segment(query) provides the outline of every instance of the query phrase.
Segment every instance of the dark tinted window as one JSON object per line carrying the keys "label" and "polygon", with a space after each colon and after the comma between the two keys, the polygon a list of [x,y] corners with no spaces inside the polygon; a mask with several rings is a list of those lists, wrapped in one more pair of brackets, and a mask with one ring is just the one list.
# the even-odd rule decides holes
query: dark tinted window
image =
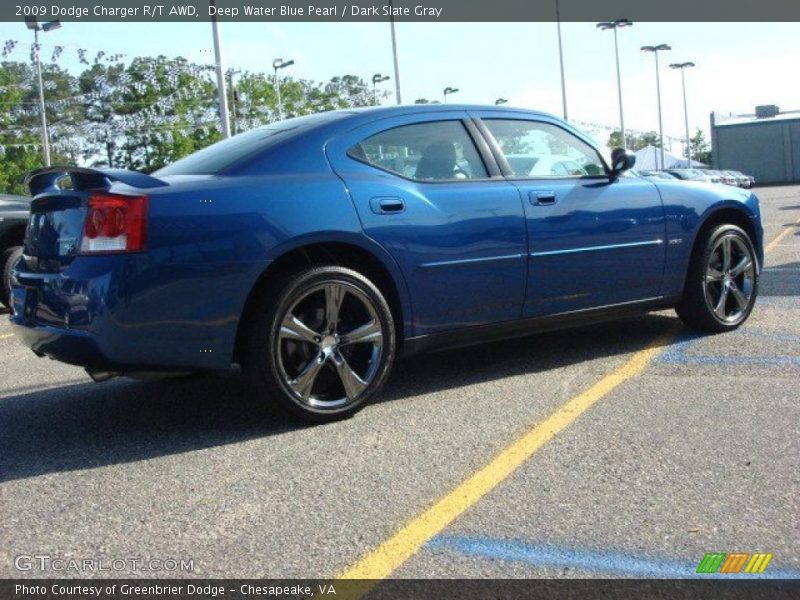
{"label": "dark tinted window", "polygon": [[361,142],[351,149],[348,154],[353,158],[372,164],[380,168],[409,178],[421,180],[451,180],[484,178],[488,177],[486,169],[471,138],[461,122],[454,120],[422,123],[399,127],[379,133]]}
{"label": "dark tinted window", "polygon": [[344,112],[329,112],[290,119],[251,130],[214,144],[177,161],[155,172],[154,176],[209,174],[216,174],[250,156],[259,153],[280,142],[323,123],[341,118],[349,114]]}

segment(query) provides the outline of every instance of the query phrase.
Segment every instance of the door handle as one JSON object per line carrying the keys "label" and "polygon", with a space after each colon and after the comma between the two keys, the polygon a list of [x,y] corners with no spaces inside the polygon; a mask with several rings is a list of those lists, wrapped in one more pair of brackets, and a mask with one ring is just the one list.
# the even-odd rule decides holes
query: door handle
{"label": "door handle", "polygon": [[370,207],[373,212],[377,214],[393,214],[403,212],[405,207],[403,200],[397,197],[377,197],[370,200]]}
{"label": "door handle", "polygon": [[529,194],[529,202],[533,205],[550,205],[555,204],[556,200],[556,196],[554,191],[531,191]]}

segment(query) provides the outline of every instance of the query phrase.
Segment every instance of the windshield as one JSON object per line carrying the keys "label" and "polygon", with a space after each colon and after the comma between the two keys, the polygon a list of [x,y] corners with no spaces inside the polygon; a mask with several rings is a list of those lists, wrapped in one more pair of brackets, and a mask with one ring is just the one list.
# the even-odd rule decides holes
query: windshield
{"label": "windshield", "polygon": [[298,117],[275,123],[246,132],[216,143],[175,162],[153,173],[155,177],[174,175],[214,175],[241,161],[299,133],[328,122],[342,118],[349,113],[342,111],[337,111]]}

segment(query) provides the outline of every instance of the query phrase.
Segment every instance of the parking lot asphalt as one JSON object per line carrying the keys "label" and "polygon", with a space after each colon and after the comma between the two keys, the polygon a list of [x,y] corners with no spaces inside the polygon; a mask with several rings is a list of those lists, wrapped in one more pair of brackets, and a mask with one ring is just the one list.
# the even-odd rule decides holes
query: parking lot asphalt
{"label": "parking lot asphalt", "polygon": [[[765,552],[774,554],[765,575],[800,577],[800,185],[759,189],[769,252],[753,317],[736,333],[701,337],[683,328],[671,310],[618,322],[412,358],[399,363],[380,401],[344,422],[310,428],[279,415],[251,396],[238,375],[196,376],[158,382],[118,380],[96,385],[79,369],[36,357],[13,337],[4,315],[0,324],[0,577],[328,577],[351,574],[378,577],[691,577],[705,552]],[[179,559],[192,561],[192,572],[121,569],[89,572],[16,569],[16,557],[40,554],[69,559]]]}

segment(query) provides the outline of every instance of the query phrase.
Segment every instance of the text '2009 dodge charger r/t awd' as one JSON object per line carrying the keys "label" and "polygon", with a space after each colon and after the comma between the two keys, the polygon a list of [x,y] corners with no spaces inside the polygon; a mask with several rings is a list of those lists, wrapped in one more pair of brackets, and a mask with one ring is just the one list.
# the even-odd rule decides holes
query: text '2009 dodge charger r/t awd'
{"label": "text '2009 dodge charger r/t awd'", "polygon": [[18,335],[38,354],[85,367],[97,380],[118,374],[227,369],[239,363],[256,391],[310,420],[331,420],[353,413],[381,389],[398,355],[598,321],[634,312],[674,307],[689,326],[718,333],[738,327],[753,310],[763,252],[758,199],[750,192],[713,184],[649,180],[626,173],[634,159],[623,150],[615,150],[609,165],[585,135],[552,116],[523,110],[447,105],[344,110],[287,120],[244,133],[188,156],[150,176],[130,171],[53,167],[32,172],[27,179],[34,198],[23,254],[14,271],[12,320]]}

